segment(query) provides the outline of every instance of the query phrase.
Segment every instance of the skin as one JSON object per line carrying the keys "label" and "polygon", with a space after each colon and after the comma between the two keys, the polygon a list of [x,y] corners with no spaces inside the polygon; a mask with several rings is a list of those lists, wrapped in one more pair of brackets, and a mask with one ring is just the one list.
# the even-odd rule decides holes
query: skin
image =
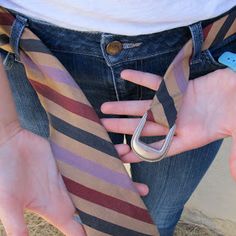
{"label": "skin", "polygon": [[[28,231],[24,220],[23,209],[27,209],[38,214],[57,228],[66,235],[71,236],[82,236],[86,235],[81,224],[75,221],[73,217],[75,210],[56,165],[48,140],[34,134],[26,130],[21,128],[16,111],[7,79],[3,69],[2,63],[0,60],[0,92],[1,96],[0,103],[0,218],[8,235],[15,236],[28,236]],[[148,193],[148,187],[143,184],[134,183],[139,193],[143,196]],[[115,146],[120,155],[124,155],[130,150],[123,144]]]}
{"label": "skin", "polygon": [[[175,135],[169,150],[166,156],[171,156],[185,151],[194,149],[205,145],[216,140],[231,136],[233,141],[230,159],[230,168],[232,176],[236,179],[236,124],[235,120],[236,114],[236,73],[229,69],[221,69],[190,81],[188,85],[187,91],[184,97],[182,106],[177,118]],[[102,112],[106,114],[111,114],[135,116],[141,116],[147,111],[151,103],[150,99],[145,101],[131,101],[109,102],[104,103],[101,108]],[[121,74],[121,78],[127,81],[152,89],[156,91],[160,84],[162,78],[156,75],[132,70],[124,70]],[[136,118],[107,118],[101,120],[107,130],[116,133],[128,134],[132,135],[140,120]],[[168,129],[158,124],[151,122],[147,122],[142,134],[145,136],[163,135],[168,133]],[[141,161],[131,149],[127,154],[120,156],[123,161],[128,163],[139,162]],[[151,144],[154,147],[160,147],[160,142]]]}
{"label": "skin", "polygon": [[[28,209],[40,215],[59,229],[66,235],[85,235],[82,226],[73,220],[73,214],[75,209],[66,190],[60,174],[57,169],[49,144],[47,140],[21,128],[17,116],[8,83],[0,62],[0,93],[1,95],[0,106],[0,216],[8,235],[24,236],[29,234],[23,217],[23,210]],[[189,82],[188,88],[184,98],[183,106],[178,114],[176,134],[174,138],[168,154],[170,156],[188,150],[199,147],[218,139],[230,136],[233,138],[232,152],[230,160],[231,173],[236,178],[236,126],[235,122],[236,110],[235,102],[236,96],[236,77],[235,73],[228,69],[223,69],[209,74]],[[151,101],[124,101],[122,102],[109,102],[102,105],[101,109],[104,113],[111,114],[137,115],[141,117],[148,108],[149,108]],[[156,90],[160,83],[161,77],[151,74],[129,70],[124,70],[121,75],[122,79]],[[103,119],[102,121],[107,130],[118,133],[132,134],[140,119]],[[121,144],[115,146],[118,152],[124,162],[136,162],[140,161],[130,149],[128,145]],[[143,135],[160,135],[168,133],[168,129],[157,124],[148,122],[144,130]],[[149,192],[147,186],[139,184],[137,187],[141,195],[145,195]],[[152,146],[156,147],[160,144],[155,142]]]}

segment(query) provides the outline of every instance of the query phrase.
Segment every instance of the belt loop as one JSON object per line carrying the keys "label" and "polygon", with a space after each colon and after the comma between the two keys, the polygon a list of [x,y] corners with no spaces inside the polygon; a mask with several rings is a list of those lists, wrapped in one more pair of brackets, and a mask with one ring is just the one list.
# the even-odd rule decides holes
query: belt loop
{"label": "belt loop", "polygon": [[197,22],[189,26],[189,27],[191,34],[193,42],[193,55],[191,60],[191,64],[192,64],[196,63],[201,62],[201,50],[204,38],[203,33],[202,26],[201,22]]}
{"label": "belt loop", "polygon": [[15,54],[15,60],[19,62],[20,62],[19,49],[20,39],[24,30],[24,28],[28,25],[27,22],[28,20],[25,18],[19,15],[16,15],[15,21],[14,21],[12,26],[11,28],[10,41],[10,45],[12,46],[14,54]]}

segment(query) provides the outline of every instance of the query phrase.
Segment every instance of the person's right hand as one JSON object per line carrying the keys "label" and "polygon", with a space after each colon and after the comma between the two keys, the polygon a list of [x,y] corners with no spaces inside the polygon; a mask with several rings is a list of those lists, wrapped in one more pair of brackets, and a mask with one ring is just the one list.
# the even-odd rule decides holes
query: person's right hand
{"label": "person's right hand", "polygon": [[82,226],[73,219],[75,209],[72,203],[65,187],[61,176],[57,169],[55,161],[53,157],[49,143],[47,140],[28,131],[20,129],[15,135],[0,145],[0,218],[8,235],[15,236],[24,236],[28,235],[27,227],[24,221],[24,217],[23,212],[25,208],[38,214],[55,226],[66,235],[75,236],[84,236],[85,234]]}

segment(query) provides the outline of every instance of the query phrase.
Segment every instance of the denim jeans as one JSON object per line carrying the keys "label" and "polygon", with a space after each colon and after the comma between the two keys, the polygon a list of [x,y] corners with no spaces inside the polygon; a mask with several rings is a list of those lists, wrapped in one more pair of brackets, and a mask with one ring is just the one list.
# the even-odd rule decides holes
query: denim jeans
{"label": "denim jeans", "polygon": [[[192,36],[194,43],[194,55],[191,62],[191,79],[193,79],[223,67],[217,61],[217,57],[226,50],[236,51],[235,36],[211,49],[201,52],[202,34],[201,24],[206,24],[206,22],[197,23],[188,27],[179,28],[149,35],[131,36],[114,35],[109,33],[91,32],[79,32],[62,28],[43,22],[28,18],[28,24],[32,31],[37,34],[53,53],[62,63],[82,89],[100,117],[115,117],[102,114],[99,107],[106,101],[152,99],[155,92],[120,79],[120,72],[125,69],[132,69],[151,73],[163,76],[170,63],[187,40]],[[131,165],[132,178],[138,182],[142,182],[148,185],[151,192],[143,199],[162,236],[172,236],[185,204],[211,164],[214,159],[222,141],[220,140],[207,145],[203,147],[168,158],[156,163],[147,163],[143,162]],[[22,64],[14,60],[14,56],[1,52],[1,54],[5,60],[5,68],[7,72],[22,126],[27,129],[46,138],[49,134],[47,117],[38,99],[36,94],[27,80]],[[122,43],[123,48],[118,55],[110,55],[107,50],[107,44],[114,41],[118,41]],[[124,135],[110,133],[113,143],[122,143]],[[12,32],[13,40],[17,40],[17,34]],[[152,141],[159,137],[153,137],[146,141]],[[127,137],[128,143],[131,137]]]}

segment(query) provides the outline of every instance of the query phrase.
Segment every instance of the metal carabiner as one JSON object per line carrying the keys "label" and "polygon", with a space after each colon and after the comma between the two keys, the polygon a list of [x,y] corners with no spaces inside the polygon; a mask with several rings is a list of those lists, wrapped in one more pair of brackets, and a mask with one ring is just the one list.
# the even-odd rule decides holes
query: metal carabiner
{"label": "metal carabiner", "polygon": [[143,116],[132,137],[131,143],[131,147],[132,149],[139,157],[141,159],[148,162],[156,162],[162,160],[166,155],[168,151],[175,132],[176,125],[173,125],[171,129],[169,131],[164,141],[164,143],[160,149],[156,149],[150,146],[139,140],[140,136],[145,124],[147,117],[147,111]]}

